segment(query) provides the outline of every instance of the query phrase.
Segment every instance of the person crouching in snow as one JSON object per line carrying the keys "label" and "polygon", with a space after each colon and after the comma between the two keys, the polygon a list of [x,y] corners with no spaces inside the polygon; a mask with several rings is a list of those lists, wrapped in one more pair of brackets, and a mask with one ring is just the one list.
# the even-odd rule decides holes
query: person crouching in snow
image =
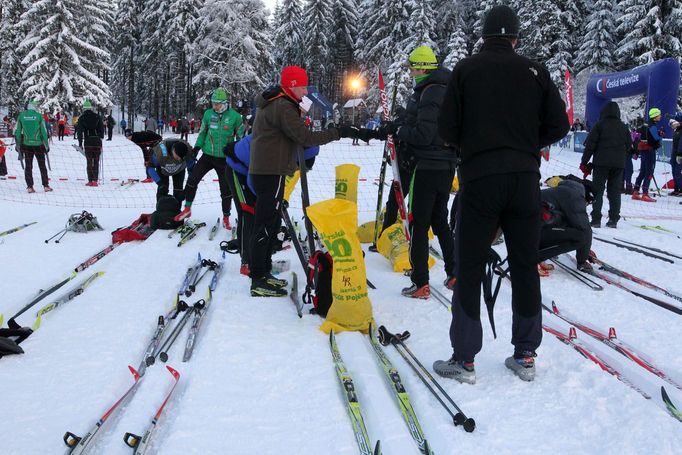
{"label": "person crouching in snow", "polygon": [[183,190],[186,169],[190,175],[196,161],[196,156],[190,144],[185,141],[177,139],[166,139],[153,147],[148,168],[147,173],[158,185],[156,197],[158,202],[160,198],[169,195],[169,186],[171,176],[173,181],[173,196],[180,202],[184,200],[184,188]]}

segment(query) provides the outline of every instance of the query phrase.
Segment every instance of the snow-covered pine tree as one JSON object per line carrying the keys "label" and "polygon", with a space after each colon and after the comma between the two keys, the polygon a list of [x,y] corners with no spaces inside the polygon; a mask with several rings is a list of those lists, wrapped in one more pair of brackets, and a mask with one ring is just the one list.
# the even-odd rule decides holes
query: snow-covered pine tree
{"label": "snow-covered pine tree", "polygon": [[2,17],[0,21],[0,104],[7,106],[11,115],[21,110],[26,100],[20,90],[23,68],[21,63],[23,56],[19,50],[18,46],[25,32],[20,23],[21,16],[27,9],[27,2],[23,0],[3,0],[2,11]]}
{"label": "snow-covered pine tree", "polygon": [[622,38],[618,44],[616,52],[621,68],[631,67],[633,62],[637,64],[646,64],[666,56],[663,28],[662,12],[660,6],[661,1],[641,0],[621,0],[618,5],[621,12],[617,20],[618,24],[617,31]]}
{"label": "snow-covered pine tree", "polygon": [[442,62],[443,66],[449,69],[454,68],[455,64],[462,59],[468,56],[468,45],[465,28],[465,24],[462,17],[462,13],[459,7],[454,7],[449,19],[450,27],[449,25],[450,33],[445,48],[441,55],[445,55]]}
{"label": "snow-covered pine tree", "polygon": [[664,38],[664,47],[668,56],[675,56],[679,57],[682,53],[682,0],[667,0],[662,2],[662,10]]}
{"label": "snow-covered pine tree", "polygon": [[56,3],[49,0],[36,0],[22,16],[20,24],[29,31],[19,46],[19,51],[27,53],[22,62],[25,68],[21,88],[27,98],[35,99],[42,109],[52,112],[60,110],[68,105],[88,99],[100,107],[111,107],[111,94],[108,87],[95,73],[100,62],[109,60],[109,56],[107,52],[80,39],[76,17],[82,9],[82,3],[75,0],[62,0]]}
{"label": "snow-covered pine tree", "polygon": [[332,81],[331,90],[326,94],[333,100],[340,100],[344,95],[344,88],[345,80],[353,69],[355,48],[358,37],[358,32],[357,28],[358,20],[358,6],[356,0],[333,0],[332,8],[332,21],[329,45],[332,58]]}
{"label": "snow-covered pine tree", "polygon": [[409,33],[404,43],[403,51],[410,52],[417,47],[424,45],[429,47],[438,53],[438,49],[434,40],[437,27],[435,13],[432,7],[432,0],[406,0],[406,7],[410,13],[407,25],[407,29]]}
{"label": "snow-covered pine tree", "polygon": [[139,69],[136,62],[139,57],[138,44],[140,33],[138,20],[140,15],[138,3],[134,0],[119,0],[114,23],[114,40],[116,45],[114,56],[112,80],[111,86],[117,99],[121,106],[121,112],[125,112],[127,106],[127,122],[132,129],[134,120],[136,93],[135,87],[136,73]]}
{"label": "snow-covered pine tree", "polygon": [[332,29],[332,14],[328,0],[307,0],[304,11],[304,15],[307,26],[306,28],[307,32],[305,38],[304,57],[309,78],[310,85],[315,85],[323,93],[329,93],[331,86],[331,54],[329,44],[329,39]]}
{"label": "snow-covered pine tree", "polygon": [[305,66],[303,57],[304,47],[303,32],[305,29],[303,18],[303,12],[300,0],[283,0],[279,6],[281,12],[274,19],[274,24],[275,28],[272,40],[274,49],[273,55],[277,71],[281,70],[284,66],[293,65]]}
{"label": "snow-covered pine tree", "polygon": [[[91,45],[103,50],[111,55],[114,49],[115,43],[111,40],[116,9],[114,1],[110,0],[95,0],[91,1],[81,2],[81,8],[75,18],[80,31],[79,37],[84,41]],[[107,84],[109,84],[109,75],[111,62],[108,60],[98,60],[92,62],[93,66],[89,69]]]}
{"label": "snow-covered pine tree", "polygon": [[585,31],[575,61],[576,70],[581,70],[586,69],[591,72],[599,72],[610,71],[615,68],[614,54],[615,48],[615,37],[616,27],[614,13],[614,9],[615,5],[614,0],[596,0],[592,7],[592,11],[586,21]]}

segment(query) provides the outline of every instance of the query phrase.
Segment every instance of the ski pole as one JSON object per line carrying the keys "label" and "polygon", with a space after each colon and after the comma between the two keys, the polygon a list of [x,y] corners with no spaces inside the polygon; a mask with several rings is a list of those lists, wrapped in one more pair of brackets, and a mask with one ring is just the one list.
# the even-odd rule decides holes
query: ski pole
{"label": "ski pole", "polygon": [[164,342],[164,346],[159,355],[159,357],[162,362],[166,362],[168,359],[168,352],[186,324],[189,319],[189,316],[195,311],[195,307],[193,306],[186,311],[181,320],[177,324],[169,336]]}
{"label": "ski pole", "polygon": [[211,260],[205,259],[202,262],[202,266],[207,268],[189,287],[188,291],[186,293],[188,292],[192,293],[196,291],[196,286],[204,277],[209,271],[215,271],[219,264]]}
{"label": "ski pole", "polygon": [[[466,416],[460,408],[404,343],[403,340],[407,339],[410,335],[409,331],[406,331],[401,334],[391,334],[384,326],[380,326],[378,330],[381,343],[384,345],[391,343],[416,373],[431,392],[446,409],[453,418],[454,425],[462,425],[466,432],[473,432],[476,425],[475,420]],[[430,380],[450,403],[459,413],[453,415],[452,412],[438,396],[433,389],[427,382],[424,376]],[[397,346],[401,346],[419,368],[417,369],[407,357]]]}
{"label": "ski pole", "polygon": [[[165,332],[166,325],[170,321],[177,318],[178,314],[187,310],[189,307],[185,301],[179,300],[177,304],[175,311],[169,316],[164,319],[164,325],[163,329]],[[163,349],[163,343],[161,346],[157,346],[152,353],[145,358],[145,362],[146,366],[150,366],[155,363],[156,357],[159,353],[160,349]],[[159,320],[159,325],[161,325],[161,320]],[[161,315],[160,319],[164,317]]]}

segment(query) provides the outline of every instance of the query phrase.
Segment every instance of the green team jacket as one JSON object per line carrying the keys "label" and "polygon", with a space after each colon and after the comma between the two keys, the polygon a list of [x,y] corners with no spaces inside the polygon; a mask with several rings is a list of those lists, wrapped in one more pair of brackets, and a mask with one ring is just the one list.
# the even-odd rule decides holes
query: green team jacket
{"label": "green team jacket", "polygon": [[201,148],[202,152],[208,155],[220,158],[225,158],[224,148],[229,143],[234,141],[235,134],[242,123],[242,118],[240,114],[233,109],[230,108],[221,114],[216,113],[213,109],[208,109],[203,116],[199,133],[195,146]]}
{"label": "green team jacket", "polygon": [[43,117],[41,114],[34,110],[27,110],[20,113],[18,117],[15,133],[16,145],[37,146],[44,145],[47,150],[49,150],[47,131]]}

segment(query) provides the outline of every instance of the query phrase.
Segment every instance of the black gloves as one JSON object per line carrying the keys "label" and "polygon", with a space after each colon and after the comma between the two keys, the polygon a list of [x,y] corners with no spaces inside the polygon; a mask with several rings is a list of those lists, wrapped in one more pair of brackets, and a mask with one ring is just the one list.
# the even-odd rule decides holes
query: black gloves
{"label": "black gloves", "polygon": [[340,138],[347,138],[358,139],[360,138],[359,134],[360,130],[356,127],[352,126],[347,126],[343,125],[338,127],[336,128],[338,129]]}
{"label": "black gloves", "polygon": [[378,129],[375,136],[379,140],[386,140],[388,135],[394,135],[399,129],[400,125],[394,122],[390,121],[384,121]]}
{"label": "black gloves", "polygon": [[192,149],[195,155],[199,155],[198,154],[201,150],[201,148],[196,146],[194,146],[193,149]]}
{"label": "black gloves", "polygon": [[235,155],[234,149],[235,147],[235,142],[229,142],[224,148],[224,154],[231,157]]}
{"label": "black gloves", "polygon": [[376,139],[376,131],[364,128],[360,128],[358,132],[358,138],[363,141],[367,143],[372,139]]}

